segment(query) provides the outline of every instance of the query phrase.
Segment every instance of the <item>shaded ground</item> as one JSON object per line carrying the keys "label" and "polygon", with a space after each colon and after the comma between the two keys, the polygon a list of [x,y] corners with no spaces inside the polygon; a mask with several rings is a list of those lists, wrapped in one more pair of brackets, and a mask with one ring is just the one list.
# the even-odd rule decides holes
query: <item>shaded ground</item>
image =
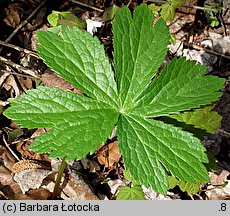
{"label": "shaded ground", "polygon": [[[209,66],[208,73],[225,78],[226,83],[222,90],[224,94],[217,103],[215,110],[219,112],[223,119],[215,134],[204,137],[203,143],[213,156],[218,168],[217,174],[222,176],[211,175],[212,183],[201,186],[201,192],[193,196],[181,191],[177,187],[169,193],[167,197],[160,197],[150,190],[145,194],[151,199],[175,199],[226,199],[230,197],[229,191],[219,189],[229,179],[230,137],[230,28],[230,4],[227,0],[220,3],[224,8],[224,12],[217,16],[220,22],[215,28],[211,28],[205,17],[205,11],[184,7],[179,9],[173,22],[169,22],[170,30],[176,36],[177,44],[170,48],[166,60],[171,59],[175,56],[186,56]],[[0,94],[0,113],[3,111],[6,99],[16,97],[40,84],[57,87],[75,92],[79,91],[52,72],[36,55],[35,48],[36,42],[35,31],[39,29],[48,29],[47,17],[53,10],[62,11],[71,10],[80,18],[102,21],[103,10],[110,6],[112,1],[81,1],[85,6],[75,2],[63,0],[53,1],[30,0],[26,1],[1,1],[0,3],[0,43]],[[0,121],[0,199],[50,199],[56,173],[61,162],[57,160],[50,160],[47,155],[41,155],[29,150],[29,145],[34,139],[46,130],[44,129],[33,130],[21,129],[10,120],[1,114]],[[69,162],[61,188],[63,192],[61,198],[66,199],[114,199],[117,187],[130,184],[123,177],[124,166],[122,161],[122,157],[118,152],[116,138],[111,138],[106,145],[101,147],[93,155],[89,155],[80,161]],[[106,23],[95,33],[104,45],[108,55],[112,58],[112,39],[111,24]],[[130,9],[134,8],[143,1],[117,1],[113,3],[120,7],[129,4]],[[213,5],[214,1],[202,1],[190,0],[185,3],[203,7],[205,2]],[[29,179],[35,185],[26,187],[24,182],[19,181],[24,178]],[[40,162],[29,162],[15,163],[27,159],[35,160]],[[14,180],[11,173],[15,173]],[[15,35],[11,34],[18,29]],[[201,47],[206,47],[204,52]],[[15,176],[19,179],[16,183]],[[9,44],[15,45],[12,48]],[[19,47],[23,49],[18,51]]]}

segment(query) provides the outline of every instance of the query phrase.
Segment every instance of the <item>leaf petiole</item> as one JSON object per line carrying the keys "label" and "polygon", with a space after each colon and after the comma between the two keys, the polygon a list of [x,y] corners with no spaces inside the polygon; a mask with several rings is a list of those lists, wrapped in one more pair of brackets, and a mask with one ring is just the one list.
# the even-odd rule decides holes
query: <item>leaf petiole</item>
{"label": "leaf petiole", "polygon": [[65,156],[62,160],[61,165],[59,169],[58,174],[56,179],[54,188],[52,196],[53,201],[55,199],[57,199],[60,187],[60,184],[62,176],[66,166],[66,158]]}

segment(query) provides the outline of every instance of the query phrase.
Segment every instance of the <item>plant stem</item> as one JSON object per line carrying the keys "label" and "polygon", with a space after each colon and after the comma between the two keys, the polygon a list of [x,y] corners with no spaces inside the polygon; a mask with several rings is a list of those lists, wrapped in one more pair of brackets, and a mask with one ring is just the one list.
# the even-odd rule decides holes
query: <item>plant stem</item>
{"label": "plant stem", "polygon": [[52,199],[57,199],[60,186],[61,179],[65,168],[66,166],[65,156],[62,160],[61,165],[59,169],[55,184],[53,192]]}

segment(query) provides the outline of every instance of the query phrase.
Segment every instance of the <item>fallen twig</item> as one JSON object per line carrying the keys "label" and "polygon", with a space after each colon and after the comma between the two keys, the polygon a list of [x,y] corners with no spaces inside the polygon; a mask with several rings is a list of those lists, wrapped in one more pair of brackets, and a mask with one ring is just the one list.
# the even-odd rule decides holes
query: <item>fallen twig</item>
{"label": "fallen twig", "polygon": [[[211,11],[216,12],[216,9],[208,8],[197,6],[190,5],[186,4],[183,4],[182,7],[184,7],[196,9],[206,11]],[[167,3],[167,1],[155,0],[148,0],[143,2],[151,2],[161,4]]]}
{"label": "fallen twig", "polygon": [[212,54],[223,57],[223,58],[230,59],[230,55],[228,55],[221,53],[208,49],[204,47],[199,46],[194,44],[185,42],[180,40],[178,40],[175,42],[181,43],[186,46],[192,48],[206,52]]}
{"label": "fallen twig", "polygon": [[130,3],[131,5],[132,0],[128,0],[130,1],[128,2],[127,7],[129,7]]}
{"label": "fallen twig", "polygon": [[13,71],[5,70],[0,70],[1,72],[10,74],[19,76],[29,78],[31,78],[31,75],[28,75]]}
{"label": "fallen twig", "polygon": [[39,75],[38,75],[33,71],[21,66],[22,65],[19,65],[13,62],[12,61],[5,58],[1,56],[0,57],[0,61],[4,62],[5,64],[10,65],[10,66],[15,68],[21,71],[26,74],[27,74],[33,77],[38,79],[40,78]]}
{"label": "fallen twig", "polygon": [[14,151],[11,149],[6,141],[4,136],[2,136],[3,141],[5,145],[5,146],[13,156],[17,161],[21,161],[20,160]]}
{"label": "fallen twig", "polygon": [[14,49],[18,51],[23,52],[27,54],[35,57],[40,59],[40,57],[34,52],[24,48],[19,47],[15,45],[5,42],[0,40],[0,45],[8,47]]}
{"label": "fallen twig", "polygon": [[91,6],[83,3],[76,0],[70,0],[73,2],[82,6],[87,7],[91,9],[95,10],[101,13],[104,11],[104,10]]}
{"label": "fallen twig", "polygon": [[219,13],[218,17],[221,23],[222,28],[223,30],[224,36],[227,36],[227,32],[226,28],[225,23],[222,16],[222,12],[220,13]]}
{"label": "fallen twig", "polygon": [[10,41],[17,33],[22,27],[26,25],[29,21],[38,11],[45,3],[47,1],[45,0],[41,2],[35,10],[31,13],[29,17],[18,25],[18,26],[5,41],[6,43]]}
{"label": "fallen twig", "polygon": [[229,137],[230,137],[230,133],[222,129],[217,129],[217,131]]}

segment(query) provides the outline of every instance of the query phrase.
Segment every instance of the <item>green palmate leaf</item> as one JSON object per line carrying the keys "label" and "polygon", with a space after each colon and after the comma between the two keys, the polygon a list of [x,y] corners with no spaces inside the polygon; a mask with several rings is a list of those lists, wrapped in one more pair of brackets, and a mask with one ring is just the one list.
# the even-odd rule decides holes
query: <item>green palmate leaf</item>
{"label": "green palmate leaf", "polygon": [[217,112],[211,110],[215,107],[212,104],[211,106],[207,106],[203,108],[192,110],[194,111],[189,111],[182,113],[174,115],[171,115],[170,117],[175,119],[179,121],[179,122],[183,122],[187,124],[193,125],[197,128],[199,128],[205,130],[209,133],[214,133],[217,128],[220,124],[222,118],[221,117]]}
{"label": "green palmate leaf", "polygon": [[15,100],[4,114],[23,127],[34,128],[51,128],[51,130],[37,138],[30,148],[40,153],[51,152],[51,156],[71,159],[84,157],[88,152],[93,152],[97,146],[108,138],[113,128],[117,123],[117,135],[119,143],[119,151],[122,153],[126,168],[130,171],[132,177],[147,187],[151,185],[158,193],[166,194],[168,186],[167,175],[171,174],[180,180],[188,182],[208,181],[208,174],[203,164],[208,162],[204,147],[200,143],[200,141],[191,134],[171,125],[149,118],[161,116],[167,116],[204,105],[209,104],[218,99],[221,94],[218,90],[222,87],[224,80],[209,76],[204,76],[206,68],[191,61],[187,61],[183,58],[179,60],[175,59],[165,67],[159,76],[155,74],[163,61],[169,40],[169,30],[161,18],[153,28],[153,15],[144,3],[134,11],[133,18],[127,7],[122,8],[115,16],[113,22],[114,44],[114,64],[116,83],[114,78],[114,74],[102,46],[97,38],[75,27],[71,28],[63,26],[58,30],[58,34],[40,31],[37,33],[39,42],[37,49],[39,54],[50,67],[74,86],[88,96],[86,97],[53,88],[40,87],[25,94]]}
{"label": "green palmate leaf", "polygon": [[213,101],[217,100],[222,94],[219,90],[224,83],[224,79],[218,79],[213,76],[204,76],[204,73],[207,67],[200,65],[196,64],[195,61],[186,61],[184,57],[179,59],[175,59],[168,64],[163,70],[160,76],[155,78],[154,80],[148,88],[142,95],[139,102],[136,106],[139,107],[138,112],[142,112],[145,116],[150,117],[162,116],[170,114],[177,113],[180,111],[187,110],[198,107],[202,105],[209,104]]}
{"label": "green palmate leaf", "polygon": [[[40,87],[38,89],[29,91],[12,103],[12,108],[7,110],[5,113],[8,117],[13,117],[15,122],[19,124],[23,127],[32,128],[40,128],[44,127],[53,128],[52,130],[40,136],[32,143],[31,148],[39,153],[49,152],[52,151],[51,157],[57,157],[61,158],[66,155],[68,159],[82,158],[89,152],[93,152],[101,142],[106,141],[110,134],[117,120],[118,116],[115,110],[105,104],[80,95],[67,92],[54,88]],[[73,150],[77,148],[77,152]]]}
{"label": "green palmate leaf", "polygon": [[134,179],[129,171],[130,170],[124,170],[123,174],[125,179],[131,182],[132,185],[141,185],[141,183],[136,180],[138,179]]}
{"label": "green palmate leaf", "polygon": [[171,21],[173,20],[175,16],[175,12],[176,8],[181,6],[186,2],[183,0],[169,0],[169,1],[161,5],[161,9],[160,13],[163,19],[166,21],[168,20]]}
{"label": "green palmate leaf", "polygon": [[161,64],[167,51],[167,45],[169,42],[169,32],[163,20],[159,20],[155,27],[152,27],[153,21],[153,16],[150,10],[148,10],[146,5],[144,4],[136,9],[132,19],[128,6],[119,11],[113,21],[114,43],[114,64],[120,98],[124,108],[128,107],[141,93],[147,86]]}
{"label": "green palmate leaf", "polygon": [[61,12],[57,11],[52,11],[52,12],[47,18],[48,22],[54,27],[57,27],[59,25],[67,25],[71,27],[75,26],[82,29],[86,27],[86,21],[79,18],[73,14],[69,11],[65,11]]}
{"label": "green palmate leaf", "polygon": [[152,5],[148,5],[148,7],[152,12],[154,15],[158,15],[159,11],[161,10],[161,6],[158,6],[154,4],[150,4]]}
{"label": "green palmate leaf", "polygon": [[169,2],[172,6],[177,7],[181,7],[185,2],[185,0],[169,0]]}
{"label": "green palmate leaf", "polygon": [[189,194],[193,194],[191,195],[198,193],[200,189],[201,182],[200,181],[194,182],[196,183],[184,182],[182,181],[181,183],[180,181],[178,185],[183,192],[187,192]]}
{"label": "green palmate leaf", "polygon": [[195,138],[189,133],[183,131],[175,127],[156,120],[145,119],[145,118],[133,115],[125,115],[120,117],[118,124],[118,128],[117,135],[120,142],[120,150],[124,158],[124,162],[134,178],[140,179],[140,181],[146,185],[152,185],[155,190],[163,194],[164,194],[168,185],[166,171],[169,170],[175,176],[182,180],[193,182],[199,179],[202,181],[208,181],[207,169],[201,164],[208,161],[206,154],[204,153],[205,149],[200,143],[199,139]]}
{"label": "green palmate leaf", "polygon": [[58,21],[58,24],[61,25],[66,25],[71,27],[75,26],[81,29],[86,28],[87,25],[85,20],[83,20],[79,18],[73,14],[69,14],[65,19],[62,19]]}
{"label": "green palmate leaf", "polygon": [[48,65],[67,81],[89,96],[100,101],[104,101],[116,107],[117,105],[117,87],[114,79],[114,75],[108,60],[105,55],[103,47],[95,36],[93,39],[90,34],[75,27],[72,29],[62,25],[61,35],[57,35],[52,32],[37,31],[37,36],[40,44],[37,48],[38,53],[44,60],[47,65]]}
{"label": "green palmate leaf", "polygon": [[48,31],[52,32],[57,35],[59,35],[61,33],[62,29],[62,25],[57,25],[59,26],[52,27],[47,30]]}
{"label": "green palmate leaf", "polygon": [[179,182],[179,180],[173,176],[168,176],[168,189],[174,189],[172,188],[176,187]]}
{"label": "green palmate leaf", "polygon": [[136,185],[132,187],[125,186],[120,188],[116,199],[119,200],[144,200],[145,198],[144,199],[144,194],[142,189],[140,185]]}
{"label": "green palmate leaf", "polygon": [[165,21],[169,20],[172,21],[174,19],[175,15],[175,9],[176,9],[173,5],[169,3],[166,3],[161,6],[161,10],[160,13],[162,17]]}
{"label": "green palmate leaf", "polygon": [[48,15],[47,19],[49,23],[53,26],[57,26],[58,25],[58,21],[64,19],[69,15],[72,13],[69,11],[65,11],[61,12],[57,11],[51,11],[53,12],[49,15]]}
{"label": "green palmate leaf", "polygon": [[187,192],[189,194],[195,194],[200,190],[200,186],[201,182],[199,181],[197,181],[194,183],[189,182],[181,181],[177,179],[173,176],[170,176],[168,177],[169,185],[168,189],[173,189],[177,184],[183,192]]}

